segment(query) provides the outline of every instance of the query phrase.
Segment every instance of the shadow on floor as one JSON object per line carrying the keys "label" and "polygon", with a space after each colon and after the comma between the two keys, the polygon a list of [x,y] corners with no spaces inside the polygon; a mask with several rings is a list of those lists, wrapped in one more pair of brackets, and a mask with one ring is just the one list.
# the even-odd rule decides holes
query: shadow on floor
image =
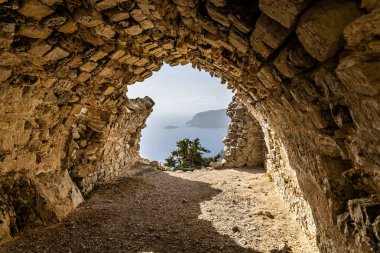
{"label": "shadow on floor", "polygon": [[163,172],[151,170],[144,170],[132,175],[120,178],[115,183],[102,185],[96,190],[85,204],[76,210],[62,223],[43,229],[37,230],[13,240],[0,248],[0,252],[85,252],[171,252],[175,253],[186,252],[192,253],[203,252],[257,253],[257,251],[240,247],[229,237],[218,233],[209,221],[197,219],[201,212],[199,203],[209,200],[220,192],[206,183],[190,181],[171,176]]}

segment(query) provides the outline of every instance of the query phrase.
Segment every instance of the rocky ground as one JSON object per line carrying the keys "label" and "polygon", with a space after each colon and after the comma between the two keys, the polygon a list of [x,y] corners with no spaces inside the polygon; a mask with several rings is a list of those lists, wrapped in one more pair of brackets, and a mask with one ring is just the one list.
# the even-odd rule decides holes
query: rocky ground
{"label": "rocky ground", "polygon": [[262,252],[278,252],[276,249],[288,248],[288,251],[282,251],[280,252],[309,253],[319,252],[314,241],[309,239],[301,232],[300,227],[295,221],[294,215],[290,213],[284,202],[280,196],[276,191],[267,174],[262,170],[243,169],[213,170],[204,169],[193,172],[180,173],[176,172],[169,173],[174,176],[189,180],[209,183],[212,187],[222,191],[218,195],[214,196],[211,201],[205,201],[201,203],[201,213],[198,218],[210,221],[219,233],[230,237],[239,245],[246,248],[253,248]]}
{"label": "rocky ground", "polygon": [[[47,228],[33,231],[10,242],[0,248],[0,253],[17,252],[174,252],[305,252],[317,252],[313,243],[302,236],[299,228],[292,218],[264,172],[256,170],[249,171],[225,170],[218,171],[205,169],[193,172],[162,172],[147,167],[133,170],[113,183],[99,186],[85,204],[78,208],[61,223]],[[288,250],[279,251],[275,249],[283,248],[286,243]]]}

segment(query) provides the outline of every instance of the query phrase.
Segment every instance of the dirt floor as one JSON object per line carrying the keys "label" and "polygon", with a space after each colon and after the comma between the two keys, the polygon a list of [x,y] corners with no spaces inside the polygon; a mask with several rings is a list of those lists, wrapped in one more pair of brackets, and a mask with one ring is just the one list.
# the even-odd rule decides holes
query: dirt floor
{"label": "dirt floor", "polygon": [[315,242],[306,237],[302,231],[294,216],[289,210],[267,175],[264,170],[240,169],[232,169],[220,171],[203,169],[198,171],[182,173],[175,172],[170,174],[184,179],[209,183],[214,188],[221,190],[221,193],[213,197],[212,201],[206,201],[201,203],[201,209],[202,213],[198,218],[211,221],[218,233],[229,236],[239,245],[246,248],[253,248],[261,252],[276,252],[276,249],[281,249],[288,248],[288,252],[299,253],[314,253],[319,252]]}
{"label": "dirt floor", "polygon": [[[313,243],[302,236],[299,228],[287,210],[264,172],[260,171],[245,172],[234,170],[215,171],[206,169],[193,172],[162,172],[148,168],[132,170],[125,176],[112,183],[99,186],[86,203],[77,209],[60,224],[30,232],[0,247],[0,253],[21,252],[63,252],[67,253],[82,252],[190,252],[301,252],[306,253],[319,251],[312,247]],[[285,242],[291,249],[281,251],[275,250],[283,247]]]}

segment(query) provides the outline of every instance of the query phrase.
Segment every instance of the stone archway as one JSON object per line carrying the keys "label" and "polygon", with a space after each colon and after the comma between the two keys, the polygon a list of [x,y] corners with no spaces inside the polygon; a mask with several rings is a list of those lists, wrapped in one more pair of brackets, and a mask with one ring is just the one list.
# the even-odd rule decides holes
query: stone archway
{"label": "stone archway", "polygon": [[109,180],[138,159],[139,133],[153,105],[151,99],[128,100],[125,96],[127,85],[147,78],[165,62],[172,65],[192,63],[194,68],[202,68],[226,82],[262,126],[268,126],[275,134],[282,153],[285,149],[286,160],[295,171],[302,193],[311,207],[316,224],[318,244],[322,252],[373,252],[379,249],[380,234],[379,229],[379,135],[380,114],[379,103],[379,49],[379,6],[376,1],[289,1],[165,0],[112,0],[94,1],[30,0],[0,0],[0,33],[1,130],[0,153],[1,173],[0,204],[2,209],[0,234],[2,242],[23,229],[58,221],[83,201],[82,194],[88,193],[98,180]]}

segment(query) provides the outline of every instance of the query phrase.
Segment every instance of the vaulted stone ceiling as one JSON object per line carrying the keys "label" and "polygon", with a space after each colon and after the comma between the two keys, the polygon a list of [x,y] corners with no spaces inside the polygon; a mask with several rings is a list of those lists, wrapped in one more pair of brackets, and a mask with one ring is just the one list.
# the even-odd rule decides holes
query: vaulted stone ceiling
{"label": "vaulted stone ceiling", "polygon": [[110,180],[138,159],[139,136],[154,103],[149,98],[130,100],[126,98],[127,86],[149,77],[165,63],[172,65],[191,63],[196,68],[201,68],[223,79],[261,124],[270,127],[297,176],[303,196],[311,206],[317,229],[317,239],[321,252],[375,252],[379,250],[380,234],[380,178],[379,174],[380,154],[380,109],[379,105],[380,73],[380,6],[377,0],[305,0],[301,1],[283,0],[227,0],[103,0],[99,1],[47,0],[0,0],[0,99],[1,103],[0,146],[1,183],[0,190],[0,240],[4,241],[24,230],[58,221],[64,217],[83,200],[82,195],[88,193],[98,181]]}

